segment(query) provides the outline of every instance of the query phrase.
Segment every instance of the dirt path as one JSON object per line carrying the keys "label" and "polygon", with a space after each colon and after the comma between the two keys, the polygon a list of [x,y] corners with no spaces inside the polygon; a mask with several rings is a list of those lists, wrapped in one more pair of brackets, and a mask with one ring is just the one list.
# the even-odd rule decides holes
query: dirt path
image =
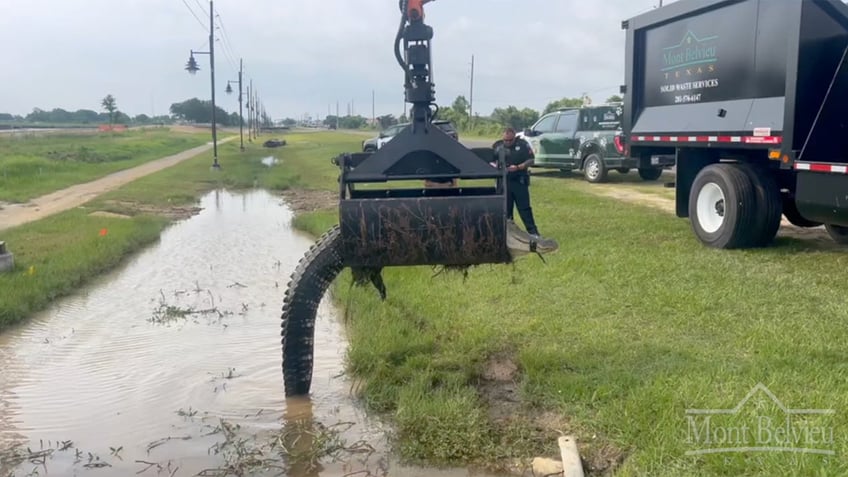
{"label": "dirt path", "polygon": [[[18,204],[4,204],[0,210],[0,231],[14,227],[46,217],[81,205],[106,192],[111,191],[140,178],[183,162],[211,149],[211,143],[170,156],[155,160],[133,168],[119,171],[93,181],[73,186],[36,198],[26,203]],[[218,141],[219,145],[238,138],[228,138]]]}
{"label": "dirt path", "polygon": [[[580,184],[582,190],[598,195],[612,198],[626,202],[635,203],[652,207],[671,214],[675,214],[675,201],[653,194],[643,192],[629,188],[624,184],[607,185],[601,184]],[[830,237],[823,226],[812,228],[803,228],[792,225],[784,217],[781,221],[781,226],[777,236],[794,238],[806,241],[817,248],[826,249],[835,249],[844,250],[844,246],[835,243]]]}

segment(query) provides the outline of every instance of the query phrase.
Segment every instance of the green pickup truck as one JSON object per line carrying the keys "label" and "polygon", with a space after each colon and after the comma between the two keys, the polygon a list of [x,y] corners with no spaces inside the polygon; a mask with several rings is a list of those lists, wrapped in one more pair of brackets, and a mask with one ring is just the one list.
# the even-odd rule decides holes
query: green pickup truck
{"label": "green pickup truck", "polygon": [[582,170],[587,181],[594,183],[604,182],[612,169],[624,174],[635,168],[642,179],[650,181],[659,179],[664,168],[673,167],[676,159],[672,156],[654,156],[640,167],[640,159],[625,157],[623,146],[620,140],[622,105],[617,103],[561,109],[543,116],[531,127],[519,134],[530,144],[535,154],[535,168],[555,168],[565,171]]}

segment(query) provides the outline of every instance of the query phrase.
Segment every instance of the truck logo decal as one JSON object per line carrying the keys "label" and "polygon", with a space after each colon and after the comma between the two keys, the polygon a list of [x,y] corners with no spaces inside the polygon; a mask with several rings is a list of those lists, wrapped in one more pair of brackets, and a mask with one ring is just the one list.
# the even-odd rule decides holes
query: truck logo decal
{"label": "truck logo decal", "polygon": [[[717,62],[717,46],[713,43],[720,37],[716,36],[712,36],[700,39],[692,31],[687,31],[680,43],[676,45],[664,48],[663,53],[663,63],[664,67],[661,71],[667,72],[684,68],[691,68],[700,65],[705,65],[708,70]],[[699,66],[703,72],[705,66]]]}
{"label": "truck logo decal", "polygon": [[705,74],[716,73],[717,69],[718,55],[717,36],[712,36],[700,38],[690,30],[686,32],[679,44],[663,48],[662,53],[661,71],[664,75],[664,79],[671,82],[660,86],[660,94],[674,94],[673,104],[698,102],[702,101],[703,90],[719,87],[719,78],[703,78]]}

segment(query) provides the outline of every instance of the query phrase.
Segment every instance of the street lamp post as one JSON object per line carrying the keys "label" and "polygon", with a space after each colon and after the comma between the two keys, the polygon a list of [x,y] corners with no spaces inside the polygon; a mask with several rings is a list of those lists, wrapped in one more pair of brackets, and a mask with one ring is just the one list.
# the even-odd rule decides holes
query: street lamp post
{"label": "street lamp post", "polygon": [[210,17],[209,48],[209,52],[190,51],[190,57],[185,68],[189,73],[193,75],[200,69],[194,57],[195,54],[206,54],[210,55],[211,98],[212,102],[212,125],[213,147],[214,160],[212,165],[213,169],[220,169],[220,165],[218,161],[217,142],[216,113],[215,95],[214,54],[214,15],[213,0],[210,0]]}
{"label": "street lamp post", "polygon": [[[240,132],[240,149],[242,152],[246,149],[244,147],[243,134],[243,125],[244,125],[242,104],[243,100],[242,77],[243,67],[243,63],[240,58],[240,67],[237,81],[239,90],[238,100],[239,104]],[[230,84],[235,82],[231,80],[227,82],[227,86],[226,93],[231,95],[232,91]]]}

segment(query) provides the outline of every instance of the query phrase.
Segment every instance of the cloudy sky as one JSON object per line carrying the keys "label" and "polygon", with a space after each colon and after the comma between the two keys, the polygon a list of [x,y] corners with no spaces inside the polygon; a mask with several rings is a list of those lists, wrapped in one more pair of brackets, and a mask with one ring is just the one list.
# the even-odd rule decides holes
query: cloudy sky
{"label": "cloudy sky", "polygon": [[[191,49],[208,52],[208,0],[0,0],[0,45],[5,45],[0,60],[0,112],[27,115],[33,108],[100,109],[100,101],[109,92],[116,97],[119,109],[129,114],[166,114],[171,103],[194,97],[210,98],[209,55],[195,56],[202,70],[194,77],[183,70]],[[336,104],[343,115],[351,102],[354,112],[370,118],[374,90],[377,115],[403,113],[403,73],[393,57],[393,43],[400,17],[396,0],[215,0],[216,15],[216,102],[227,111],[238,111],[237,96],[224,94],[227,80],[237,80],[238,59],[244,59],[245,81],[251,79],[269,114],[276,119],[335,114]],[[427,5],[427,22],[436,30],[433,46],[436,97],[440,104],[450,104],[457,95],[469,95],[472,54],[475,58],[474,111],[487,115],[493,108],[509,105],[542,109],[549,101],[586,92],[597,102],[617,92],[623,80],[624,32],[619,28],[622,20],[654,8],[659,0],[437,0]]]}

